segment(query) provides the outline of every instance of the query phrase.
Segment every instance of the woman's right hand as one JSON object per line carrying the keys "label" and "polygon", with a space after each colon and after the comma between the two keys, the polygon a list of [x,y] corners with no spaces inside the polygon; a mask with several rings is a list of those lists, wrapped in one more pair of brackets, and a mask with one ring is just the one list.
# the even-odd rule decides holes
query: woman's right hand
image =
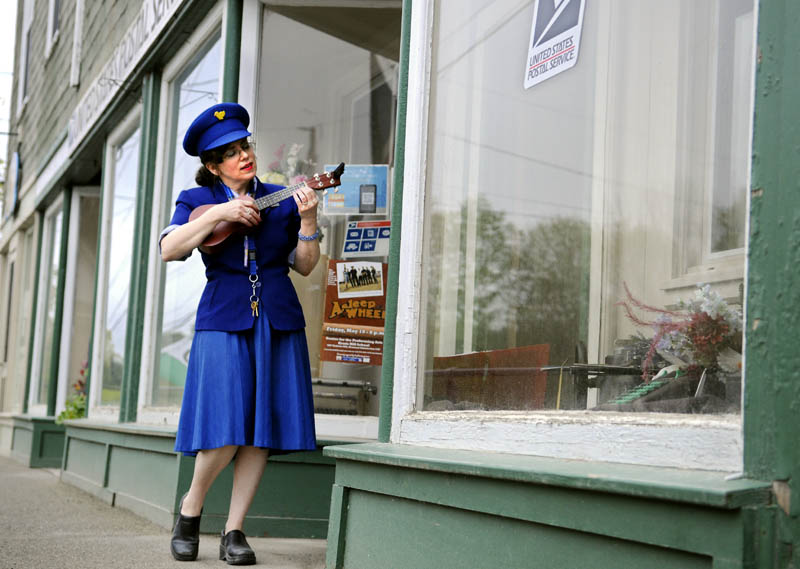
{"label": "woman's right hand", "polygon": [[253,227],[261,222],[260,212],[253,198],[249,196],[243,196],[224,203],[209,207],[195,218],[180,226],[169,233],[161,240],[162,260],[167,261],[185,258],[194,248],[199,247],[220,221],[238,222],[248,227]]}
{"label": "woman's right hand", "polygon": [[254,199],[250,196],[245,195],[221,204],[215,206],[209,210],[220,221],[238,222],[243,224],[248,227],[252,227],[261,223],[260,211]]}

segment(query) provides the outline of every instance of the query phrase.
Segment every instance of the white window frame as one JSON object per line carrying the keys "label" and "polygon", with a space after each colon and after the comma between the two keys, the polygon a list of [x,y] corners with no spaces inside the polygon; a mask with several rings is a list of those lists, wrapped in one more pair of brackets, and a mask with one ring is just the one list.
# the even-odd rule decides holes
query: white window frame
{"label": "white window frame", "polygon": [[104,163],[102,187],[102,208],[99,232],[100,245],[98,249],[97,270],[97,289],[95,299],[94,334],[92,340],[92,360],[90,364],[90,382],[87,408],[89,417],[116,421],[119,417],[120,405],[101,405],[103,365],[105,342],[104,326],[105,318],[105,308],[107,303],[108,259],[110,243],[109,237],[113,220],[113,197],[116,190],[114,183],[115,162],[114,157],[114,148],[125,141],[141,125],[141,104],[137,104],[107,138],[104,148]]}
{"label": "white window frame", "polygon": [[[4,279],[3,287],[4,295],[2,296],[4,305],[0,307],[2,311],[0,319],[3,323],[3,329],[0,333],[0,350],[4,350],[5,354],[1,353],[4,357],[0,359],[0,364],[7,368],[13,349],[11,342],[14,336],[13,331],[15,327],[17,311],[13,296],[18,293],[18,285],[20,268],[17,262],[17,247],[12,245],[9,249],[8,253],[3,255],[2,272]],[[13,264],[13,272],[10,270]]]}
{"label": "white window frame", "polygon": [[[5,409],[5,397],[12,376],[10,372],[14,369],[14,363],[12,355],[16,348],[15,343],[16,320],[19,316],[18,303],[14,302],[13,295],[18,293],[20,279],[18,275],[20,271],[17,262],[17,250],[13,242],[7,254],[0,255],[0,274],[4,274],[3,293],[0,320],[3,324],[3,329],[0,338],[0,350],[4,350],[4,357],[0,359],[0,413]],[[13,266],[13,270],[9,269]]]}
{"label": "white window frame", "polygon": [[[746,247],[715,252],[711,252],[713,192],[715,170],[706,166],[703,188],[703,211],[689,223],[700,222],[701,231],[692,232],[683,227],[684,220],[692,217],[687,200],[677,214],[674,254],[676,259],[672,278],[662,283],[661,289],[671,292],[682,292],[694,289],[698,282],[722,286],[722,294],[729,293],[743,280],[746,252]],[[713,73],[708,80],[711,85],[708,94],[708,106],[711,110],[704,125],[715,134],[717,121],[717,108],[715,104],[719,87],[718,80],[718,53],[714,53],[708,62]],[[721,0],[716,0],[712,6],[713,36],[707,40],[712,44],[717,43],[719,31],[719,8]],[[715,158],[715,146],[720,142],[713,133],[709,138],[704,150],[707,163]],[[752,60],[756,51],[758,3],[754,1],[751,57],[746,59]],[[753,64],[750,82],[749,109],[753,109],[755,92],[755,64]],[[748,126],[750,134],[748,147],[752,149],[753,115],[751,111]],[[682,116],[683,128],[687,128],[693,117]],[[676,191],[679,200],[685,197],[686,189]],[[751,173],[751,163],[748,162],[746,176],[749,181]],[[743,230],[747,236],[748,222],[747,218]],[[681,156],[681,161],[686,162],[686,156]],[[749,212],[749,194],[746,207]]]}
{"label": "white window frame", "polygon": [[572,411],[534,412],[505,411],[419,412],[420,391],[423,386],[419,363],[422,310],[421,287],[427,143],[434,0],[413,2],[411,17],[403,199],[403,244],[397,269],[398,283],[391,442],[441,448],[504,452],[562,458],[738,472],[742,469],[742,429],[740,416],[700,416]]}
{"label": "white window frame", "polygon": [[29,46],[30,48],[29,36],[32,32],[34,0],[24,0],[22,8],[23,11],[20,37],[20,51],[17,90],[17,117],[21,116],[29,99],[30,87],[30,61]]}
{"label": "white window frame", "polygon": [[76,0],[75,11],[75,16],[73,35],[73,41],[71,61],[70,80],[70,87],[78,87],[80,83],[80,63],[82,51],[82,42],[84,11],[84,6],[85,0]]}
{"label": "white window frame", "polygon": [[76,277],[80,237],[79,234],[81,218],[83,214],[80,208],[80,197],[95,197],[99,198],[100,188],[95,186],[87,186],[85,187],[73,187],[71,199],[68,238],[69,247],[67,248],[66,263],[66,274],[62,315],[61,338],[59,349],[59,360],[63,365],[59,366],[57,385],[56,407],[55,414],[57,415],[65,408],[66,400],[71,381],[69,367],[73,337],[72,332],[75,303],[75,297]]}
{"label": "white window frame", "polygon": [[7,384],[6,389],[6,397],[11,392],[14,396],[12,400],[4,400],[1,408],[13,412],[21,411],[23,402],[23,395],[24,381],[27,376],[29,357],[31,352],[29,346],[31,330],[31,320],[34,316],[31,302],[36,284],[34,280],[37,257],[36,229],[38,223],[34,221],[18,230],[19,240],[16,247],[17,258],[21,264],[19,271],[15,270],[19,275],[15,276],[16,286],[16,297],[14,301],[17,306],[17,313],[13,337],[14,343],[11,347],[10,366],[7,362],[5,373],[7,378],[19,378],[23,381],[16,391]]}
{"label": "white window frame", "polygon": [[[60,2],[57,7],[57,0],[48,0],[48,15],[46,41],[45,54],[45,59],[49,59],[55,45],[58,41],[60,33],[61,24],[60,13],[57,12],[56,7],[60,8]],[[58,27],[56,27],[56,23],[58,23]]]}
{"label": "white window frame", "polygon": [[[39,278],[36,284],[38,292],[36,306],[34,332],[34,343],[32,355],[33,359],[31,369],[30,387],[28,401],[28,412],[32,415],[43,416],[47,414],[47,403],[36,403],[42,379],[41,375],[44,357],[48,357],[48,354],[43,354],[43,328],[46,315],[46,296],[43,292],[47,286],[53,251],[49,249],[52,241],[54,251],[57,247],[60,251],[60,235],[52,235],[53,227],[50,221],[59,211],[63,214],[63,194],[60,194],[56,200],[48,207],[43,218],[42,243],[39,244],[40,256],[40,262]],[[61,258],[60,265],[65,261]]]}
{"label": "white window frame", "polygon": [[[379,416],[356,416],[321,414],[315,413],[316,436],[320,440],[337,440],[374,441],[378,439]],[[246,107],[252,109],[257,108],[256,100],[258,95],[260,60],[260,42],[243,42],[239,89],[240,101]],[[308,0],[245,0],[243,23],[243,38],[246,33],[255,34],[260,38],[264,15],[263,10],[275,5],[286,6],[309,6]],[[315,5],[334,7],[345,5],[360,8],[401,8],[403,2],[396,0],[320,0]],[[254,113],[251,132],[255,132],[258,127],[258,116]]]}
{"label": "white window frame", "polygon": [[[163,227],[165,194],[171,195],[173,188],[169,187],[168,154],[173,150],[162,143],[156,154],[155,178],[151,223],[150,252],[148,259],[148,273],[144,320],[141,362],[137,408],[137,423],[178,425],[179,407],[156,407],[150,405],[155,375],[157,325],[161,308],[158,296],[159,285],[166,272],[165,266],[160,257],[157,244],[159,235]],[[158,126],[158,141],[165,141],[169,139],[168,129],[173,121],[173,109],[171,105],[174,82],[196,55],[199,46],[204,46],[213,36],[221,31],[221,42],[224,47],[223,3],[218,3],[208,14],[164,69],[162,73],[159,107],[164,110]],[[218,90],[222,93],[224,54],[220,59],[219,83]]]}
{"label": "white window frame", "polygon": [[[156,293],[164,271],[164,264],[159,257],[157,247],[152,246],[149,263],[143,346],[137,421],[142,423],[155,424],[177,425],[179,417],[179,407],[155,407],[147,405],[151,399],[155,369],[155,345],[157,316]],[[222,20],[222,40],[224,46],[225,36],[224,13],[219,4],[200,25],[182,50],[178,52],[162,73],[161,108],[166,110],[159,126],[159,140],[167,140],[167,126],[171,124],[170,108],[171,84],[196,52],[196,46],[204,44],[213,34]],[[375,416],[348,416],[315,414],[316,437],[321,440],[377,440],[379,418]],[[255,109],[258,92],[258,74],[260,58],[260,41],[245,41],[242,46],[240,65],[239,102],[250,110]],[[260,38],[265,3],[260,0],[245,0],[243,8],[242,38]],[[153,204],[161,204],[165,201],[163,193],[172,189],[166,187],[167,174],[166,167],[168,149],[158,149],[156,168],[156,192],[153,198]],[[151,223],[151,243],[155,244],[162,227],[163,210],[154,205]],[[399,8],[400,2],[364,2],[365,7],[391,5]],[[254,113],[251,117],[251,132],[257,130],[258,118]],[[221,90],[223,58],[221,58],[220,85]],[[283,6],[292,2],[281,2]]]}

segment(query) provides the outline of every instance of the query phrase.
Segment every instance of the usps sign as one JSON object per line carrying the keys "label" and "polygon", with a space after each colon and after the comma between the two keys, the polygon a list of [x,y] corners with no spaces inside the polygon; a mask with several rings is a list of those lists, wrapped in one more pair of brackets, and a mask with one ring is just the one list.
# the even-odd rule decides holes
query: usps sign
{"label": "usps sign", "polygon": [[533,21],[523,88],[527,89],[573,67],[577,61],[581,34],[585,0],[535,0]]}

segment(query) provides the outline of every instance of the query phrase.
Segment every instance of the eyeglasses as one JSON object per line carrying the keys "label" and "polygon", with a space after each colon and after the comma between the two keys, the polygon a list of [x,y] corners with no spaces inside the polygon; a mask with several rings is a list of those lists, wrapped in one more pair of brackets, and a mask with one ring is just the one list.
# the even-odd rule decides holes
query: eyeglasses
{"label": "eyeglasses", "polygon": [[233,143],[230,147],[226,149],[222,156],[222,160],[226,161],[234,159],[238,159],[241,153],[245,151],[246,155],[255,150],[255,143],[251,142],[248,140],[244,140],[237,143]]}

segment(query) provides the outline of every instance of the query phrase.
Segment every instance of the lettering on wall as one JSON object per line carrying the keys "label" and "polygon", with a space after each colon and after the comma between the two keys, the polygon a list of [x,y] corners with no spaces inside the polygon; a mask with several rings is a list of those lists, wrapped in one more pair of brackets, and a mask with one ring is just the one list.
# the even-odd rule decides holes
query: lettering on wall
{"label": "lettering on wall", "polygon": [[136,17],[117,45],[105,66],[89,87],[70,117],[68,135],[68,146],[70,154],[77,147],[116,93],[120,90],[135,67],[180,6],[186,0],[144,0]]}

